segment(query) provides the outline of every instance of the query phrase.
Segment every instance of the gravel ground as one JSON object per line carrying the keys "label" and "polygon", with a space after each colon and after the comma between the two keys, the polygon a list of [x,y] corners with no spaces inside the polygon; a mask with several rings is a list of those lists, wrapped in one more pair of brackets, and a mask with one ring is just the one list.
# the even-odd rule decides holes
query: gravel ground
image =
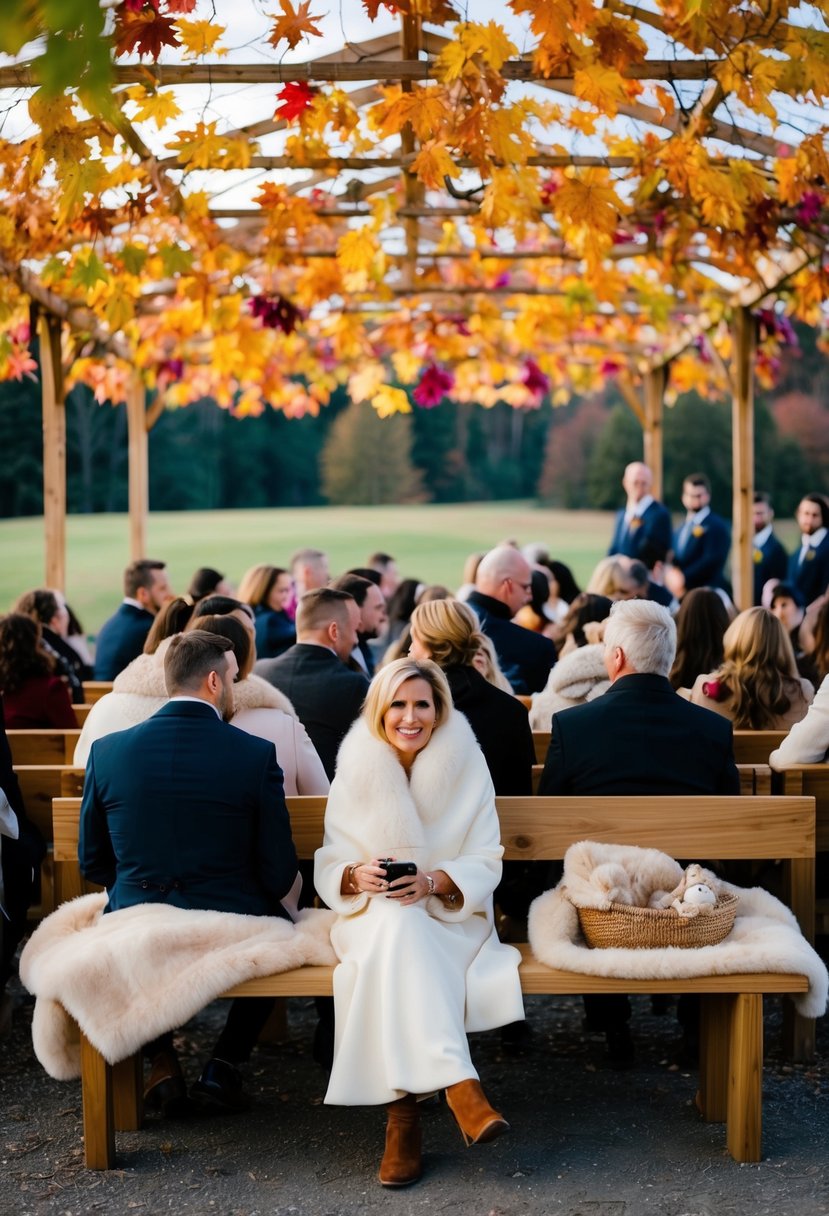
{"label": "gravel ground", "polygon": [[[384,1116],[379,1109],[323,1107],[325,1076],[309,1055],[315,1017],[312,1002],[290,1001],[287,1040],[260,1046],[249,1068],[249,1086],[257,1101],[251,1114],[172,1122],[151,1115],[141,1133],[118,1133],[118,1168],[109,1172],[90,1172],[83,1167],[80,1084],[51,1081],[33,1057],[30,1040],[31,1002],[19,989],[13,1032],[0,1048],[0,1216],[81,1216],[104,1213],[165,1213],[192,1216],[335,1216],[346,1213],[432,1214],[452,1209],[475,1216],[531,1216],[559,1212],[575,1216],[765,1216],[829,1216],[829,1028],[825,1017],[818,1025],[818,1057],[809,1065],[787,1065],[779,1053],[780,1002],[767,1001],[763,1162],[739,1166],[725,1152],[723,1125],[701,1123],[693,1104],[696,1076],[670,1063],[679,1041],[674,1016],[653,1016],[647,999],[636,998],[633,1026],[638,1055],[635,1069],[617,1073],[603,1066],[603,1038],[584,1034],[580,999],[533,997],[526,1002],[534,1036],[531,1051],[517,1059],[503,1054],[498,1032],[473,1036],[473,1055],[489,1095],[512,1123],[512,1134],[493,1144],[466,1149],[445,1105],[437,1105],[424,1117],[424,1179],[403,1191],[386,1191],[375,1180],[383,1140]],[[225,1014],[219,1001],[187,1026],[180,1043],[187,1073],[193,1080]]]}

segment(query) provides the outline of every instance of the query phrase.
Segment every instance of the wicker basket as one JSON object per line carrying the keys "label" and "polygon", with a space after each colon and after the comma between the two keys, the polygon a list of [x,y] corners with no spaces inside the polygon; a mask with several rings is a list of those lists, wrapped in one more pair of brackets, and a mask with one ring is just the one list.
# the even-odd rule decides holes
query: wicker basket
{"label": "wicker basket", "polygon": [[693,948],[717,944],[727,936],[733,925],[739,900],[737,894],[724,894],[710,913],[691,918],[682,917],[673,909],[663,910],[629,906],[615,903],[607,910],[584,908],[577,909],[583,935],[590,948],[659,948],[671,946]]}

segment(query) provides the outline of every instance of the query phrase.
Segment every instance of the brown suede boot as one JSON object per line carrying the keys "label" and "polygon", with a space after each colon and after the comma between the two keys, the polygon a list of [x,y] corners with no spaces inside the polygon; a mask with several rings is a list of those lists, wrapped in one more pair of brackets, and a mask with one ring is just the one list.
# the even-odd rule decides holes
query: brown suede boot
{"label": "brown suede boot", "polygon": [[385,1150],[377,1177],[383,1185],[389,1187],[402,1187],[417,1182],[422,1173],[420,1111],[414,1096],[410,1094],[387,1105],[388,1118],[386,1132]]}
{"label": "brown suede boot", "polygon": [[478,1080],[469,1079],[448,1087],[446,1091],[447,1102],[458,1124],[467,1146],[492,1140],[509,1130],[509,1125],[503,1117],[491,1107]]}

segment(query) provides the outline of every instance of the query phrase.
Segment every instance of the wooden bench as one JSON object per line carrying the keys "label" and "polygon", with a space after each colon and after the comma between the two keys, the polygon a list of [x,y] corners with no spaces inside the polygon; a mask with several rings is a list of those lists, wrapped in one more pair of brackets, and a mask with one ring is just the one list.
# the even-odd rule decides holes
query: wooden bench
{"label": "wooden bench", "polygon": [[73,765],[75,748],[81,733],[80,727],[70,729],[11,729],[6,732],[14,765]]}
{"label": "wooden bench", "polygon": [[113,683],[110,681],[92,681],[83,681],[84,698],[84,702],[90,706],[107,694],[113,690]]}
{"label": "wooden bench", "polygon": [[[674,856],[742,859],[748,847],[756,856],[788,858],[792,872],[793,905],[799,914],[812,907],[814,896],[814,800],[808,797],[673,797],[668,814],[665,798],[499,798],[497,802],[506,860],[560,860],[571,843],[583,839],[656,847]],[[701,1045],[698,1108],[706,1121],[726,1121],[726,1147],[737,1162],[761,1160],[761,1094],[763,1051],[762,995],[806,992],[806,976],[769,973],[702,977],[689,980],[611,980],[555,970],[535,961],[524,944],[519,972],[524,993],[552,995],[594,993],[694,993],[701,997]],[[111,1168],[115,1161],[115,1130],[134,1130],[142,1124],[142,1067],[139,1053],[113,1067],[81,1036],[85,1158],[88,1168]],[[232,988],[225,996],[267,995],[277,997],[331,995],[332,967],[305,967]],[[298,856],[311,858],[322,837],[325,797],[287,799]],[[79,799],[57,799],[53,811],[56,861],[77,862]]]}
{"label": "wooden bench", "polygon": [[65,900],[92,889],[81,880],[77,866],[55,865],[53,854],[52,808],[54,799],[61,796],[79,797],[82,793],[85,770],[61,765],[16,765],[14,770],[18,780],[28,816],[35,823],[47,846],[47,854],[41,866],[41,902],[29,909],[28,920],[35,921],[47,915]]}
{"label": "wooden bench", "polygon": [[[829,764],[818,763],[785,770],[774,777],[781,783],[783,792],[788,795],[814,796],[816,805],[816,852],[829,854]],[[816,900],[815,911],[815,933],[825,935],[829,934],[829,898],[822,897]]]}
{"label": "wooden bench", "polygon": [[[744,731],[738,730],[733,732],[735,762],[739,765],[766,765],[772,751],[779,747],[788,732],[774,731]],[[536,764],[545,764],[550,742],[551,732],[533,731]]]}
{"label": "wooden bench", "polygon": [[79,704],[73,704],[73,710],[78,727],[82,728],[92,707],[91,703],[81,703]]}

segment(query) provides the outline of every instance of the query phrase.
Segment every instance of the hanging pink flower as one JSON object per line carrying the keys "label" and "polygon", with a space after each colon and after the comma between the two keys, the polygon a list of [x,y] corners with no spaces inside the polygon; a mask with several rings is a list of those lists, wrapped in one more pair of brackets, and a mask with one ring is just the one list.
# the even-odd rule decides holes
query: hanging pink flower
{"label": "hanging pink flower", "polygon": [[814,223],[819,219],[823,209],[824,203],[822,195],[815,191],[805,191],[795,209],[795,213],[799,223],[808,224]]}
{"label": "hanging pink flower", "polygon": [[263,325],[269,328],[280,328],[285,335],[293,332],[302,314],[289,300],[280,295],[272,296],[261,294],[250,298],[248,304],[250,311],[253,316],[262,320]]}
{"label": "hanging pink flower", "polygon": [[448,392],[454,387],[454,376],[449,372],[431,362],[422,373],[419,381],[412,394],[415,401],[423,408],[433,408],[439,405]]}
{"label": "hanging pink flower", "polygon": [[608,376],[612,376],[618,373],[621,369],[623,365],[609,358],[603,360],[599,369],[601,375]]}
{"label": "hanging pink flower", "polygon": [[522,379],[523,384],[531,391],[539,402],[549,391],[550,384],[548,376],[543,372],[534,360],[528,359],[525,364]]}

